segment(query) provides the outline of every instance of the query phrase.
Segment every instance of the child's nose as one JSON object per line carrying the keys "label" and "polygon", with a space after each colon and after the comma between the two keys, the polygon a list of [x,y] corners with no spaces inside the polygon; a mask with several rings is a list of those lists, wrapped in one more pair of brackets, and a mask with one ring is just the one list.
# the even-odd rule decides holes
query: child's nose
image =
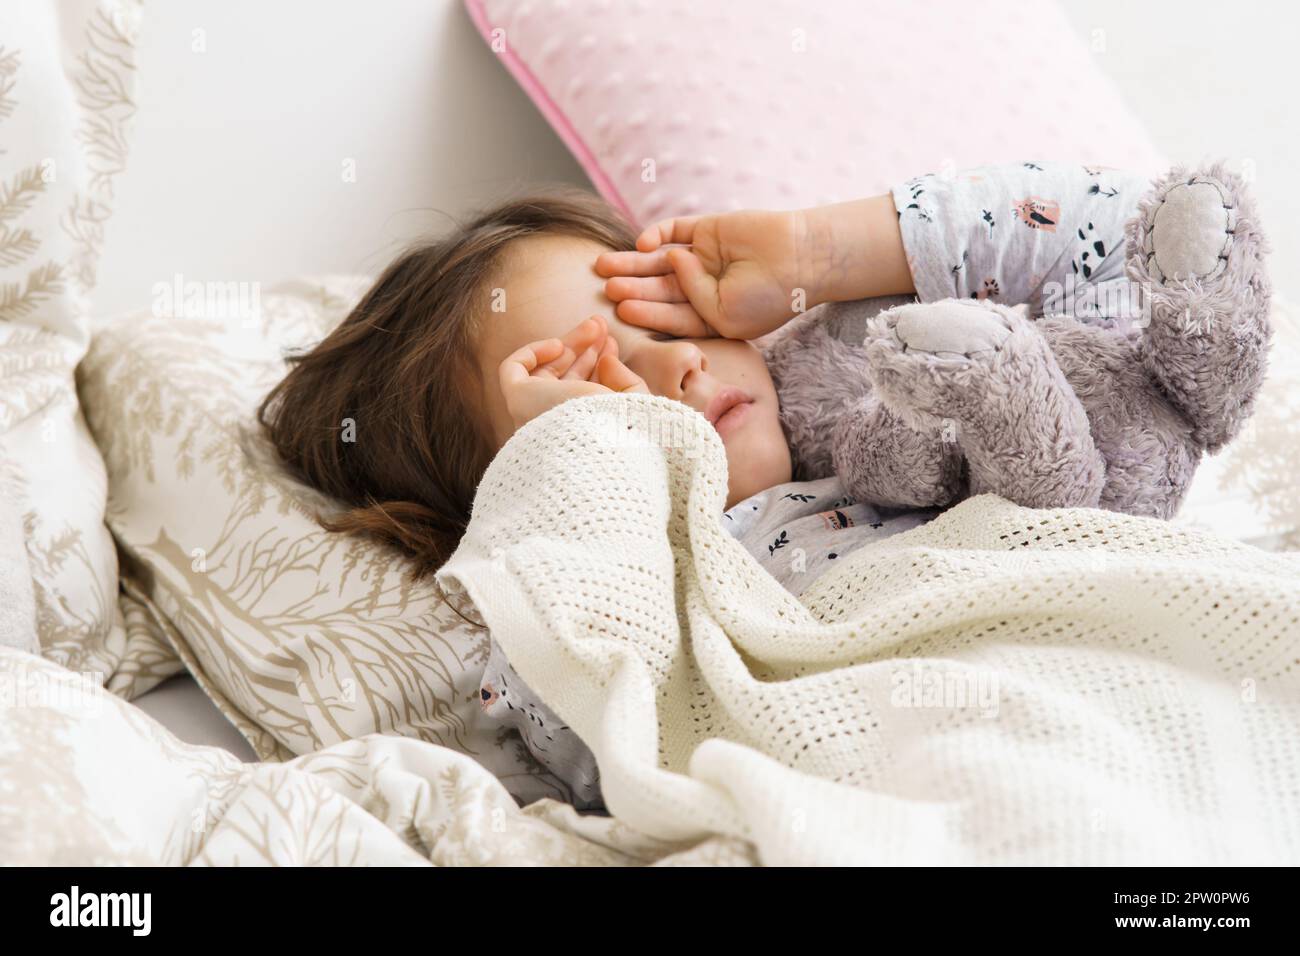
{"label": "child's nose", "polygon": [[703,351],[697,345],[687,342],[666,342],[666,355],[662,362],[665,380],[663,394],[674,399],[680,399],[685,391],[685,381],[688,375],[694,372],[702,373],[707,371],[708,363]]}

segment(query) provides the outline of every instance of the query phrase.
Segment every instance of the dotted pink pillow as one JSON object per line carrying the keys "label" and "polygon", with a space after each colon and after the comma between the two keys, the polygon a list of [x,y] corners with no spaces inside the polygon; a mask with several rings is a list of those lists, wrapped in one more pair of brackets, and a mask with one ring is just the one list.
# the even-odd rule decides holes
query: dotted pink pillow
{"label": "dotted pink pillow", "polygon": [[[1001,161],[1074,160],[1156,173],[1165,163],[1057,6],[1036,0],[932,0],[921,5],[887,0],[750,0],[734,3],[694,0],[464,0],[477,28],[585,169],[600,193],[640,224],[667,216],[742,208],[793,208],[872,195],[914,175]],[[1091,43],[1104,49],[1105,34],[1097,33]]]}

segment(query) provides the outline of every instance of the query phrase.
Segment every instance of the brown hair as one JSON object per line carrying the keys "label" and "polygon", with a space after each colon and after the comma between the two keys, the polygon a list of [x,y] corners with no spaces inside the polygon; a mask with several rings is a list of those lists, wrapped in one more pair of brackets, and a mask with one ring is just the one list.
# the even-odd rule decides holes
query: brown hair
{"label": "brown hair", "polygon": [[[411,247],[392,262],[342,323],[308,353],[290,357],[291,371],[265,398],[257,413],[284,465],[296,478],[350,506],[342,515],[317,518],[327,530],[362,533],[394,544],[413,557],[419,576],[434,571],[451,556],[465,529],[476,488],[496,449],[478,397],[482,384],[476,352],[480,319],[495,315],[486,308],[489,285],[506,244],[529,235],[552,234],[588,238],[615,249],[633,249],[635,232],[613,207],[589,193],[574,189],[559,189],[498,204],[464,223],[444,239]],[[355,424],[355,440],[345,441],[347,418]]]}

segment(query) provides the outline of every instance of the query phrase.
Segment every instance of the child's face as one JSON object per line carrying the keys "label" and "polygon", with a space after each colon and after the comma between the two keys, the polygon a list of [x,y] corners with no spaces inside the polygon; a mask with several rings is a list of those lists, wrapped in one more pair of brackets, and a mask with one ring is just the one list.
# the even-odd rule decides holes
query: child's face
{"label": "child's face", "polygon": [[616,317],[613,303],[603,294],[604,280],[594,272],[594,259],[607,248],[591,240],[561,236],[537,236],[511,243],[503,255],[500,284],[505,289],[505,312],[487,314],[482,322],[478,356],[485,394],[484,400],[498,450],[515,430],[498,385],[498,366],[515,350],[533,341],[562,336],[587,316],[600,313],[617,342],[619,358],[647,383],[651,393],[681,401],[707,416],[711,402],[726,387],[738,389],[753,401],[730,412],[715,424],[726,450],[729,472],[728,507],[761,490],[791,480],[791,458],[779,418],[775,387],[758,349],[749,342],[717,338],[677,339],[627,324]]}

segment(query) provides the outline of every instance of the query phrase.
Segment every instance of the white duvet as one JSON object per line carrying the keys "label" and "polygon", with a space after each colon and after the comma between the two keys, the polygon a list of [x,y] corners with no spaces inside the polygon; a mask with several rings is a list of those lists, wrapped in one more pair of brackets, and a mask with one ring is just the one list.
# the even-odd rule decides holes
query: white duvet
{"label": "white duvet", "polygon": [[1035,511],[989,496],[968,500],[929,524],[857,551],[795,599],[761,568],[717,521],[726,493],[725,455],[717,438],[699,416],[678,402],[647,396],[608,396],[569,402],[522,428],[492,464],[479,489],[468,534],[438,580],[466,591],[518,672],[596,752],[607,806],[617,819],[667,841],[724,835],[751,841],[763,861],[775,863],[1300,863],[1300,823],[1295,790],[1300,764],[1300,561],[1161,522],[1087,509]]}

